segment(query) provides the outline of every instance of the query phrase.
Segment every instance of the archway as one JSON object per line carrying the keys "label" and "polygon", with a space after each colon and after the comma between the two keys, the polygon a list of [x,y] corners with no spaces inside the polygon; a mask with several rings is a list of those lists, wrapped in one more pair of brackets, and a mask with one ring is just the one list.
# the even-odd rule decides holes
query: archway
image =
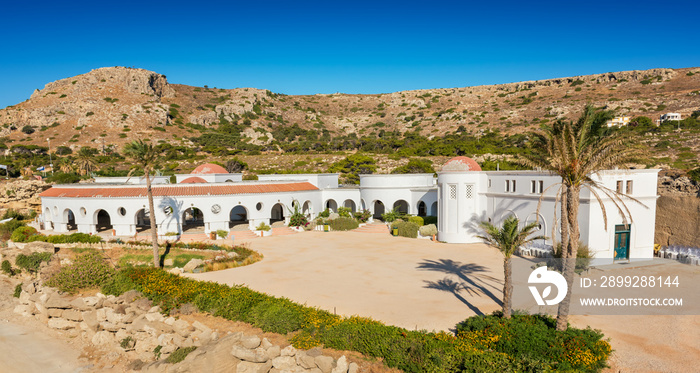
{"label": "archway", "polygon": [[399,213],[404,214],[408,214],[409,212],[409,207],[407,202],[403,200],[397,200],[393,205],[393,209],[397,210]]}
{"label": "archway", "polygon": [[270,222],[271,224],[276,222],[283,221],[284,221],[284,208],[283,204],[279,203],[276,203],[271,209],[271,215]]}
{"label": "archway", "polygon": [[312,212],[312,205],[311,201],[307,201],[309,200],[305,201],[302,207],[302,213],[306,216],[311,216]]}
{"label": "archway", "polygon": [[67,226],[67,230],[70,231],[77,230],[77,225],[75,221],[75,216],[71,209],[65,209],[63,213],[63,221],[66,222]]}
{"label": "archway", "polygon": [[375,200],[373,204],[373,218],[377,219],[381,219],[381,215],[385,213],[385,208],[383,202],[379,200]]}
{"label": "archway", "polygon": [[423,217],[427,215],[427,209],[426,205],[424,201],[420,201],[418,204],[417,208],[418,214],[416,215]]}
{"label": "archway", "polygon": [[50,209],[47,207],[45,208],[44,217],[44,222],[45,226],[44,229],[53,229],[52,218]]}
{"label": "archway", "polygon": [[433,216],[438,216],[438,204],[439,203],[435,202],[431,205],[430,211],[430,215]]}
{"label": "archway", "polygon": [[352,213],[356,212],[356,206],[354,201],[350,199],[344,200],[343,207],[349,208]]}
{"label": "archway", "polygon": [[95,212],[94,221],[96,225],[96,231],[99,232],[107,230],[111,230],[113,227],[111,223],[111,218],[109,214],[105,210],[101,209]]}
{"label": "archway", "polygon": [[141,209],[136,212],[134,219],[135,219],[135,227],[137,232],[141,232],[146,231],[151,229],[150,221],[150,217],[148,213],[147,213],[145,209]]}
{"label": "archway", "polygon": [[182,215],[182,231],[204,231],[204,221],[203,212],[199,209],[195,207],[190,207],[185,210]]}
{"label": "archway", "polygon": [[248,229],[248,213],[247,208],[241,205],[237,205],[230,210],[229,217],[229,228],[237,230],[243,230]]}
{"label": "archway", "polygon": [[337,203],[335,200],[331,199],[328,199],[325,204],[325,208],[330,210],[332,212],[337,212]]}

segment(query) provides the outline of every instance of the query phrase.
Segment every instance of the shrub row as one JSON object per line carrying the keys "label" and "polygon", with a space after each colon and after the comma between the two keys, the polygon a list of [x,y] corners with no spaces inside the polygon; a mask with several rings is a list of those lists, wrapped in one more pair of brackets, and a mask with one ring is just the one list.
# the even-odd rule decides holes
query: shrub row
{"label": "shrub row", "polygon": [[331,227],[332,230],[337,231],[346,231],[358,228],[359,226],[358,221],[353,218],[347,217],[341,217],[332,220],[328,220],[327,224]]}
{"label": "shrub row", "polygon": [[47,236],[39,233],[35,228],[28,226],[20,226],[14,230],[11,236],[11,240],[15,242],[25,242],[42,241],[56,244],[67,243],[98,243],[102,241],[101,237],[84,233],[75,233],[68,235],[51,235]]}
{"label": "shrub row", "polygon": [[203,282],[181,277],[153,268],[127,268],[115,275],[124,292],[131,285],[167,310],[175,308],[184,303],[194,303],[200,310],[229,319],[251,323],[267,332],[285,333],[296,332],[291,339],[296,348],[309,348],[320,345],[340,350],[354,350],[373,357],[381,357],[387,365],[409,372],[451,372],[455,371],[480,372],[535,372],[561,370],[598,371],[603,367],[610,353],[610,347],[599,332],[571,328],[566,332],[555,332],[552,318],[541,316],[515,318],[508,321],[496,316],[482,316],[471,318],[460,324],[457,335],[408,330],[360,317],[344,318],[319,309],[303,306],[284,298],[277,298],[239,286],[231,287],[210,282]]}

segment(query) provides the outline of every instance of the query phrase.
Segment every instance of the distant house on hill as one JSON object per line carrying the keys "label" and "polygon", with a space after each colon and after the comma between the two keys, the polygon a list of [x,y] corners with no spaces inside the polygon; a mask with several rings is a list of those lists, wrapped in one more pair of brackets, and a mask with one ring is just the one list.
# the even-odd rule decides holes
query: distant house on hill
{"label": "distant house on hill", "polygon": [[681,114],[679,113],[667,113],[662,115],[661,115],[659,121],[658,119],[658,123],[663,123],[667,121],[680,121],[681,119]]}
{"label": "distant house on hill", "polygon": [[628,125],[630,121],[630,117],[616,117],[611,120],[607,121],[606,124],[609,128],[614,126],[621,127],[626,126]]}

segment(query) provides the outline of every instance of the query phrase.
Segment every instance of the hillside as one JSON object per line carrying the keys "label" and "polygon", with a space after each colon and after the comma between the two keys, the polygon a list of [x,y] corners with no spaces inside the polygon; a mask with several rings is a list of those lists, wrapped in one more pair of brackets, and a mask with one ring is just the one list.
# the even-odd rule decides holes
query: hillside
{"label": "hillside", "polygon": [[[84,146],[100,149],[118,149],[126,142],[136,138],[145,138],[220,155],[224,153],[308,150],[330,151],[358,149],[362,138],[384,138],[387,134],[402,135],[409,132],[431,138],[457,132],[477,137],[493,131],[511,135],[528,132],[559,118],[576,119],[586,103],[613,110],[619,115],[635,117],[646,116],[655,121],[661,113],[678,112],[685,118],[700,108],[700,68],[664,69],[620,72],[487,86],[409,91],[372,95],[341,94],[289,96],[252,88],[222,89],[171,84],[163,75],[141,69],[110,67],[50,83],[23,102],[0,110],[1,136],[6,147],[33,145],[43,147],[31,151],[45,153],[50,138],[52,151],[62,145],[74,151]],[[655,152],[661,163],[685,160],[676,156],[678,152],[699,152],[698,133],[682,136],[666,135],[674,146],[659,147]],[[290,145],[304,141],[308,143],[300,148]],[[338,137],[342,143],[327,147]]]}

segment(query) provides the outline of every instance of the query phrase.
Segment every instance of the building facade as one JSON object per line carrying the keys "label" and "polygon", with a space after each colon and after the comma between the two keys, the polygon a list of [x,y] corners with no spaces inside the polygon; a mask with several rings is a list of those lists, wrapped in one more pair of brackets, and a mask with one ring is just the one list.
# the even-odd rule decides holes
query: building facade
{"label": "building facade", "polygon": [[[159,177],[153,185],[156,224],[160,234],[181,233],[196,225],[207,232],[221,230],[254,229],[261,223],[287,222],[295,203],[303,213],[312,218],[325,209],[337,211],[338,207],[346,207],[353,211],[369,210],[376,220],[392,208],[411,215],[438,217],[438,240],[450,243],[481,243],[479,223],[486,220],[498,225],[511,214],[526,222],[539,221],[539,235],[558,237],[558,208],[557,194],[561,179],[546,172],[526,171],[482,171],[477,163],[466,157],[456,157],[446,163],[436,177],[432,174],[360,175],[360,186],[343,186],[338,183],[338,174],[304,174],[260,175],[257,181],[242,181],[242,174],[230,174],[216,165],[202,165],[189,175],[175,175],[177,183],[169,184],[170,178]],[[603,194],[596,195],[587,190],[582,191],[579,217],[582,241],[590,246],[596,257],[621,260],[653,257],[657,170],[609,170],[590,176],[604,187],[630,197],[625,201],[629,211],[627,218],[619,213],[614,201]],[[98,178],[93,184],[56,185],[41,194],[43,222],[47,228],[59,232],[75,231],[89,233],[108,231],[118,236],[132,236],[149,227],[148,203],[144,181],[140,179]],[[608,219],[605,224],[598,198],[603,205]],[[541,245],[552,245],[550,237]]]}

